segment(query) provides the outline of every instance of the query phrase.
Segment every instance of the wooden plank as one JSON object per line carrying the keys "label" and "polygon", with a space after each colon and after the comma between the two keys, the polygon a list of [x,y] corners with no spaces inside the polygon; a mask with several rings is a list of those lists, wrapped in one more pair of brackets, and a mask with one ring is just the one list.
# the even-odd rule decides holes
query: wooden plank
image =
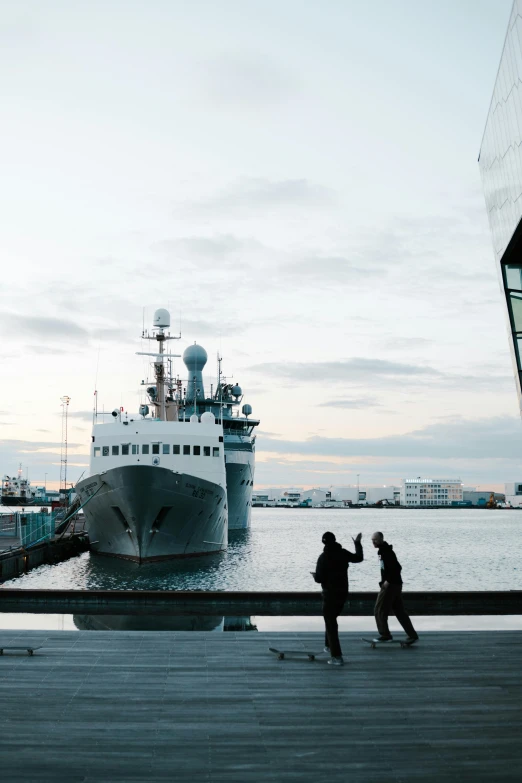
{"label": "wooden plank", "polygon": [[323,637],[317,633],[80,632],[0,631],[0,643],[43,647],[35,657],[0,657],[0,754],[4,780],[131,781],[288,781],[434,781],[446,780],[519,781],[522,726],[520,664],[522,632],[425,633],[415,647],[373,650],[359,640],[360,634],[341,633],[346,666],[334,669],[324,662],[290,659],[279,661],[268,652],[268,646],[315,650]]}

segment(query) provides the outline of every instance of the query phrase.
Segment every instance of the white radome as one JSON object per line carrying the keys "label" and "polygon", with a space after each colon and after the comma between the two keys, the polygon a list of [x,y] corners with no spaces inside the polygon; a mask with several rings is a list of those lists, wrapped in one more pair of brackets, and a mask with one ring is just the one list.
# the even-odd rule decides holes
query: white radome
{"label": "white radome", "polygon": [[163,308],[160,308],[155,311],[153,321],[153,328],[170,328],[170,315],[169,311]]}

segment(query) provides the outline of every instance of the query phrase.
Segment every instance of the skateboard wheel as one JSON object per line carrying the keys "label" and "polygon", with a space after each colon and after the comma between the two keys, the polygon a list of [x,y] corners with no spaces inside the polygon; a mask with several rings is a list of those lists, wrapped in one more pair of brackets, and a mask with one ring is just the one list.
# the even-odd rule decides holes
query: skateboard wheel
{"label": "skateboard wheel", "polygon": [[28,650],[29,655],[32,656],[34,651],[32,650]]}
{"label": "skateboard wheel", "polygon": [[279,654],[278,656],[278,660],[283,660],[284,658],[284,654]]}
{"label": "skateboard wheel", "polygon": [[309,657],[308,655],[309,661],[313,661],[315,660],[315,656],[314,655],[310,655]]}
{"label": "skateboard wheel", "polygon": [[371,646],[372,649],[375,649],[376,648],[376,644],[372,643]]}

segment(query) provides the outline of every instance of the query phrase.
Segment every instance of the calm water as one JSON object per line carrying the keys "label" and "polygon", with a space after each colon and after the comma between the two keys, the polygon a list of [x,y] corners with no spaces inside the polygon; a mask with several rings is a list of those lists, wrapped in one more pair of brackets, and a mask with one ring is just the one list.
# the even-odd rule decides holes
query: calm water
{"label": "calm water", "polygon": [[361,509],[348,511],[333,509],[268,509],[254,508],[251,530],[231,535],[228,552],[209,558],[140,566],[127,562],[85,554],[60,564],[41,567],[20,578],[6,582],[4,586],[21,588],[90,589],[310,590],[318,589],[310,574],[322,549],[321,538],[324,531],[332,530],[342,544],[353,551],[352,537],[362,530],[365,561],[349,568],[351,590],[376,590],[379,576],[378,559],[370,540],[372,532],[382,529],[387,540],[392,543],[402,565],[405,590],[522,590],[521,536],[522,532],[522,511]]}

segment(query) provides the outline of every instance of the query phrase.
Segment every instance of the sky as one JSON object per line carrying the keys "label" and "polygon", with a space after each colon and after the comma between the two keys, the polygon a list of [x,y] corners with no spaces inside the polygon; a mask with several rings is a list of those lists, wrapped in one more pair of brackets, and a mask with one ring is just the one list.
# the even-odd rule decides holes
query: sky
{"label": "sky", "polygon": [[140,382],[147,372],[140,335],[158,307],[167,307],[182,338],[173,350],[180,353],[195,340],[209,352],[205,383],[215,382],[217,352],[222,353],[224,375],[239,382],[260,423],[257,439],[256,487],[354,485],[399,483],[402,477],[461,477],[466,485],[493,486],[522,478],[522,433],[501,296],[481,186],[477,158],[511,8],[511,0],[324,0],[223,0],[219,1],[139,0],[4,0],[0,12],[0,198],[1,326],[0,472],[13,475],[21,461],[32,482],[59,487],[62,396],[69,395],[69,480],[87,471],[94,388],[101,408],[136,411],[142,400]]}

